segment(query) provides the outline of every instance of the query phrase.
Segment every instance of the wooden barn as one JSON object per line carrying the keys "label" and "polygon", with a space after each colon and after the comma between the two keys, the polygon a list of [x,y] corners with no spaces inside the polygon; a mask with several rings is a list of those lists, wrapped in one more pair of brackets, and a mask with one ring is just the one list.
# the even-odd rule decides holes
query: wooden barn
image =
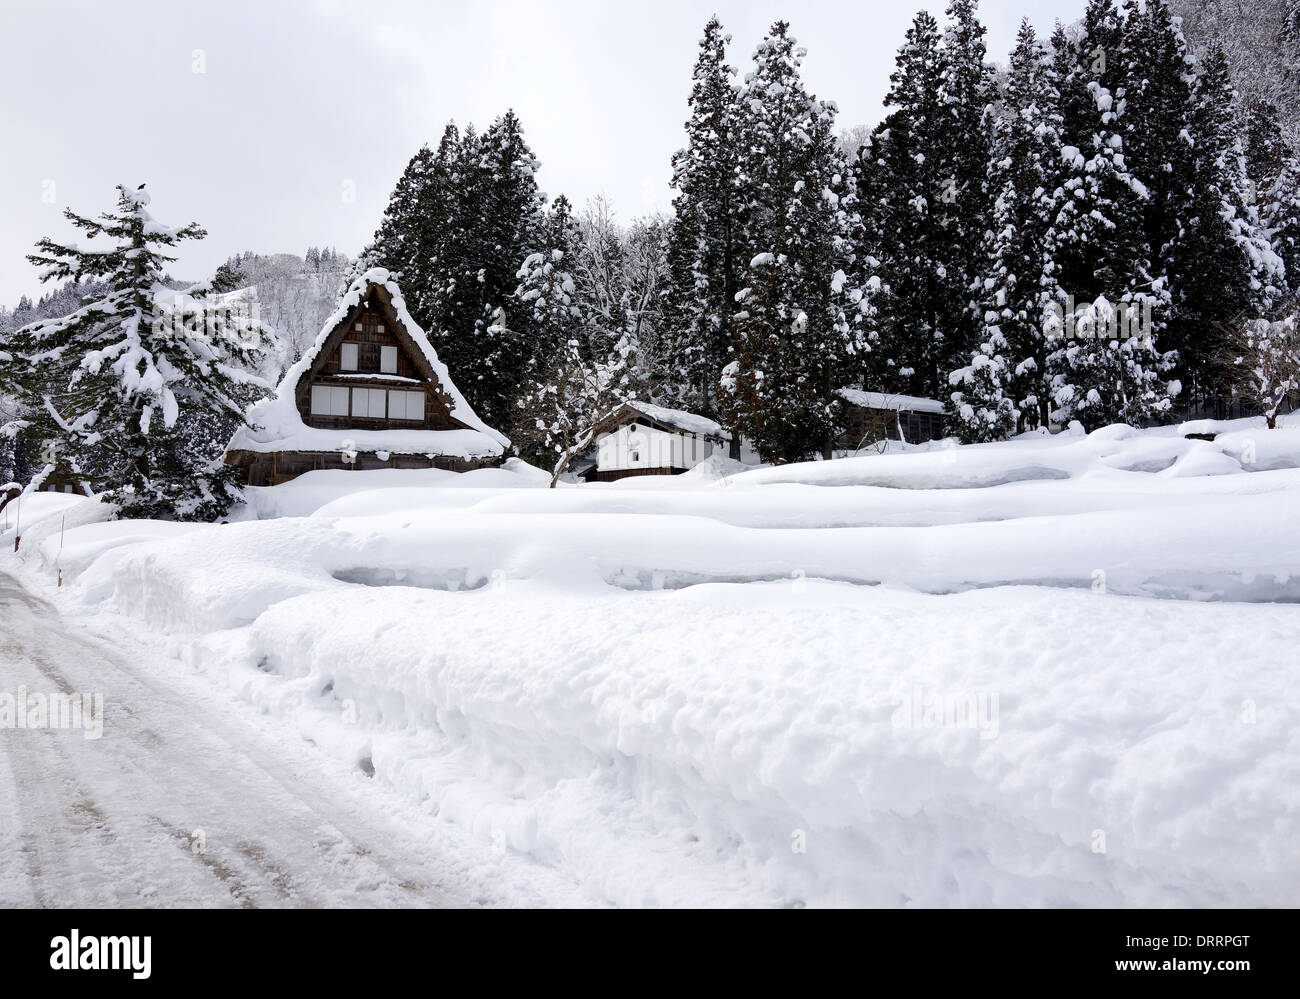
{"label": "wooden barn", "polygon": [[33,478],[35,491],[56,492],[93,496],[94,492],[87,480],[65,462],[60,461],[51,466],[47,466]]}
{"label": "wooden barn", "polygon": [[727,453],[732,436],[715,421],[687,412],[640,402],[628,402],[597,424],[596,433],[597,458],[595,474],[596,481],[608,482],[632,476],[681,474],[717,452]]}
{"label": "wooden barn", "polygon": [[847,427],[837,442],[838,449],[854,451],[882,440],[902,441],[913,444],[942,439],[945,435],[944,404],[940,401],[918,397],[845,388],[837,393],[845,403]]}
{"label": "wooden barn", "polygon": [[249,485],[275,485],[316,469],[439,468],[458,472],[500,463],[509,440],[482,422],[459,392],[425,334],[407,312],[399,289],[386,270],[376,267],[354,282],[310,349],[285,375],[274,396],[251,407],[248,419],[250,426],[237,432],[226,451],[225,462],[243,468]]}

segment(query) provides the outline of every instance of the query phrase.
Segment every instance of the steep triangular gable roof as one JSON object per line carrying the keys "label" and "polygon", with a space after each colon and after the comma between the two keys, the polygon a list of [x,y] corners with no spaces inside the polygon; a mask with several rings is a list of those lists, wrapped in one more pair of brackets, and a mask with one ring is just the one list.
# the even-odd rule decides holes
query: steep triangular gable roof
{"label": "steep triangular gable roof", "polygon": [[407,310],[399,288],[386,268],[372,268],[356,279],[343,296],[337,309],[324,323],[313,344],[285,374],[272,397],[255,404],[249,411],[249,422],[256,430],[240,429],[230,444],[229,450],[271,451],[293,448],[304,451],[337,449],[335,443],[325,447],[323,438],[337,439],[339,431],[321,431],[304,425],[298,407],[300,394],[309,391],[311,382],[370,297],[382,309],[397,338],[426,377],[435,380],[450,403],[450,416],[460,428],[452,430],[395,430],[355,431],[352,435],[359,450],[386,450],[398,453],[463,454],[476,457],[501,455],[510,441],[480,419],[462,395],[426,335]]}
{"label": "steep triangular gable roof", "polygon": [[445,364],[441,362],[423,330],[408,313],[398,285],[384,268],[373,268],[355,280],[343,297],[338,308],[325,322],[313,345],[285,375],[280,388],[292,382],[295,397],[308,391],[312,380],[344,337],[368,301],[374,301],[384,314],[396,337],[405,347],[425,378],[436,381],[451,401],[451,418],[461,426],[494,436],[504,445],[509,441],[480,420],[456,387]]}

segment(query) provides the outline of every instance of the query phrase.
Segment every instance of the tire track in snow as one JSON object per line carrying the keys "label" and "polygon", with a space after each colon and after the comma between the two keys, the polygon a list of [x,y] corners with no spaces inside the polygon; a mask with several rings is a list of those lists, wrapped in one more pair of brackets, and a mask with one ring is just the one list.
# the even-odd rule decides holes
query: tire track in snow
{"label": "tire track in snow", "polygon": [[0,730],[0,800],[11,819],[0,822],[0,906],[27,905],[262,907],[350,905],[416,907],[503,904],[502,894],[465,856],[445,856],[445,830],[436,844],[429,829],[412,828],[391,816],[374,785],[358,786],[357,775],[304,744],[293,731],[278,739],[249,723],[247,707],[205,690],[178,662],[70,626],[56,611],[0,572],[0,689],[104,695],[103,738],[86,740],[82,731]]}

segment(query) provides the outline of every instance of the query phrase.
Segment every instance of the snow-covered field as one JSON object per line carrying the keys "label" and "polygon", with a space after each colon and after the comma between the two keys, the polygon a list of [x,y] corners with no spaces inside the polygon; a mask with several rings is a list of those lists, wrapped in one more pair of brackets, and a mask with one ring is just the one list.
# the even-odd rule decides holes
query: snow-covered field
{"label": "snow-covered field", "polygon": [[680,477],[545,489],[546,475],[519,463],[463,475],[432,471],[318,472],[253,495],[229,525],[107,523],[91,500],[51,495],[25,496],[23,554],[0,562],[54,596],[64,612],[158,635],[179,671],[194,671],[343,760],[480,840],[558,870],[595,901],[626,905],[1295,905],[1300,886],[1300,419],[1273,431],[1254,421],[1024,438],[1003,445],[922,448],[745,471],[716,460]]}

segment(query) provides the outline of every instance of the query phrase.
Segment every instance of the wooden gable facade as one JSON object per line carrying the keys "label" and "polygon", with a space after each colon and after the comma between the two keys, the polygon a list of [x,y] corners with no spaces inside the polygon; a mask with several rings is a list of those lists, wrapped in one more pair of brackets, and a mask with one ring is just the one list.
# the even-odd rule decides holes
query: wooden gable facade
{"label": "wooden gable facade", "polygon": [[343,430],[448,430],[466,427],[450,415],[452,402],[431,366],[398,320],[386,289],[372,285],[363,302],[352,310],[327,337],[312,366],[296,387],[295,399],[302,421],[309,427]]}

